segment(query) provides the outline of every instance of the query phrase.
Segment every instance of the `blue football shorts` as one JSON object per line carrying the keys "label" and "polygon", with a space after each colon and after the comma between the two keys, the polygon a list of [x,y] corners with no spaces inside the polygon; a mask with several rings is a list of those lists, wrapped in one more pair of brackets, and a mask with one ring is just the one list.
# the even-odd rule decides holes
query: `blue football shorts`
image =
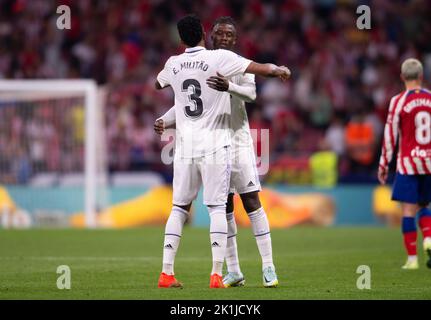
{"label": "blue football shorts", "polygon": [[395,179],[393,187],[392,200],[414,204],[426,204],[431,202],[431,175],[403,175],[397,172]]}

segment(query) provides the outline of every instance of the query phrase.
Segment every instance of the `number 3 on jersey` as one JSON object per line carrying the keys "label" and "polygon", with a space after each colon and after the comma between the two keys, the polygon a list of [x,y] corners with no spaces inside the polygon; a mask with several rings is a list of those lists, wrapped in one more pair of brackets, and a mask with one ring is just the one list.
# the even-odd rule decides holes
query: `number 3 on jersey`
{"label": "number 3 on jersey", "polygon": [[201,86],[199,82],[197,80],[193,79],[186,79],[182,84],[182,91],[185,92],[189,92],[189,88],[191,88],[193,92],[188,94],[189,101],[193,103],[194,104],[191,108],[191,106],[186,106],[185,109],[185,114],[189,117],[195,118],[200,116],[203,112],[203,103],[201,99],[200,100],[201,92]]}
{"label": "number 3 on jersey", "polygon": [[417,113],[415,117],[415,122],[416,130],[415,135],[417,143],[424,145],[429,144],[431,141],[431,115],[428,111],[422,111]]}

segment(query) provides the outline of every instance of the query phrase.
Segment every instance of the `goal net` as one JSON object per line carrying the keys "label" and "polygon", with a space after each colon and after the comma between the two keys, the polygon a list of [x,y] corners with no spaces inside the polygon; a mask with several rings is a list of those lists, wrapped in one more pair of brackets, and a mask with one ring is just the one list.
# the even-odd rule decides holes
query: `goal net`
{"label": "goal net", "polygon": [[[93,80],[0,80],[0,186],[6,196],[0,197],[0,213],[3,217],[0,221],[7,221],[6,216],[18,208],[26,213],[36,225],[52,224],[66,226],[70,215],[77,212],[85,212],[85,227],[96,227],[97,212],[108,206],[107,185],[106,148],[102,107],[104,95]],[[8,206],[5,197],[14,203]]]}

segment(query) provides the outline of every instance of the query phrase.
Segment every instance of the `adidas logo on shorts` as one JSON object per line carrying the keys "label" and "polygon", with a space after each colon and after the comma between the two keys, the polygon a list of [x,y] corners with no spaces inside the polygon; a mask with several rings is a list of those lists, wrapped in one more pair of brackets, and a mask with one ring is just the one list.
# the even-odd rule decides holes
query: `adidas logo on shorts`
{"label": "adidas logo on shorts", "polygon": [[251,180],[247,186],[250,187],[255,186],[255,185]]}
{"label": "adidas logo on shorts", "polygon": [[212,245],[212,247],[220,247],[220,246],[217,242],[213,242]]}
{"label": "adidas logo on shorts", "polygon": [[168,244],[163,247],[166,249],[173,249],[172,245],[170,244]]}

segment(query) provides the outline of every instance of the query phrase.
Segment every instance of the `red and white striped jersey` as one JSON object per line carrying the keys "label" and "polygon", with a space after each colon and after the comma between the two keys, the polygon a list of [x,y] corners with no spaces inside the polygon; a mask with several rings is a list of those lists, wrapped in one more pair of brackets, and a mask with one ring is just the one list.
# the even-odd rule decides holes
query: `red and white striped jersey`
{"label": "red and white striped jersey", "polygon": [[390,161],[391,161],[398,137],[399,137],[399,149],[397,157],[397,173],[409,175],[416,175],[431,174],[431,91],[422,88],[405,91],[393,97],[390,102],[389,111],[384,131],[384,135],[382,149],[379,165],[387,169]]}

